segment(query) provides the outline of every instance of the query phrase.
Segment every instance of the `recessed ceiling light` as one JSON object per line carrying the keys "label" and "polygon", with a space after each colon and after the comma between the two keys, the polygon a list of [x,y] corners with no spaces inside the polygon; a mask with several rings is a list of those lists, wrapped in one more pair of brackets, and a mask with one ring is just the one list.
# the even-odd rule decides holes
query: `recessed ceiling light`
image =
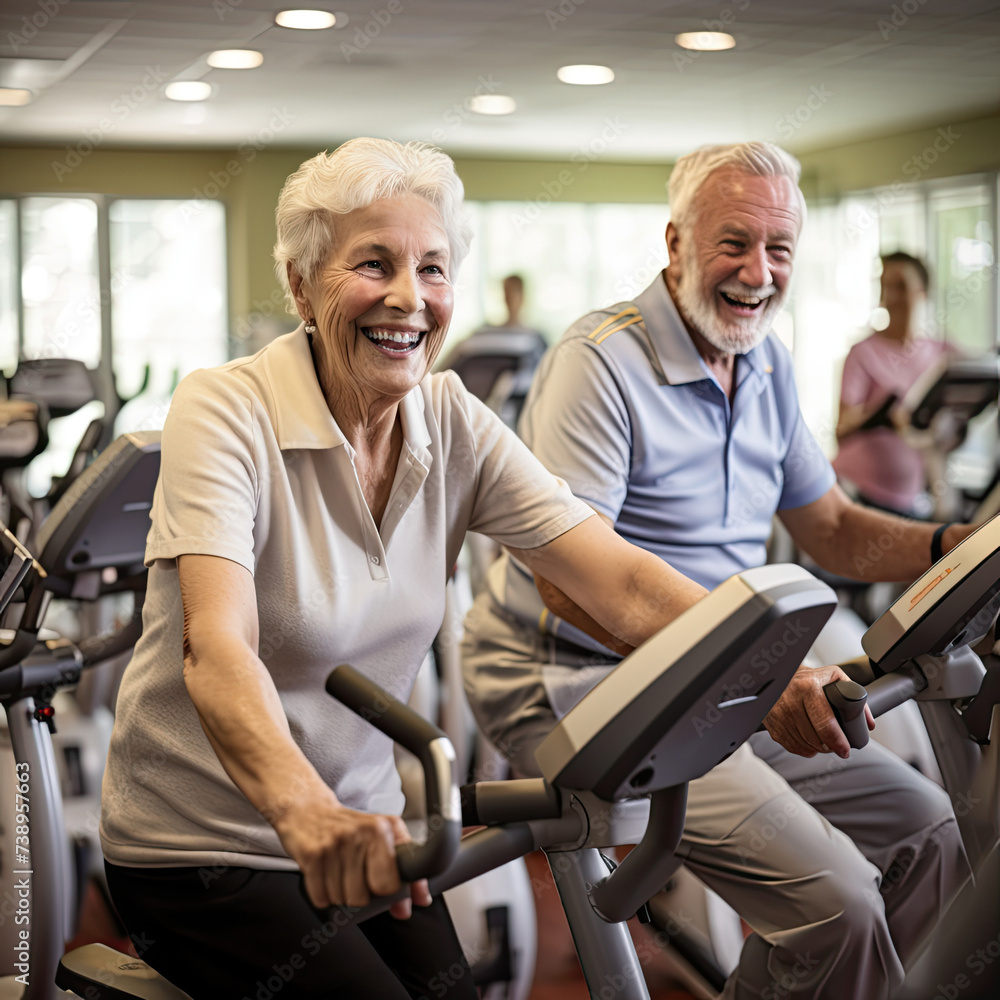
{"label": "recessed ceiling light", "polygon": [[468,101],[468,108],[475,113],[486,115],[505,115],[513,113],[516,109],[516,101],[510,96],[498,94],[484,94],[470,97]]}
{"label": "recessed ceiling light", "polygon": [[583,64],[564,66],[557,70],[557,77],[561,82],[578,85],[600,85],[612,82],[615,78],[614,71],[609,67],[598,65],[590,65]]}
{"label": "recessed ceiling light", "polygon": [[22,106],[30,103],[32,96],[32,91],[25,89],[0,87],[0,106]]}
{"label": "recessed ceiling light", "polygon": [[207,58],[208,65],[214,68],[233,69],[252,69],[260,66],[263,61],[263,55],[259,51],[246,49],[227,49],[225,50],[216,50],[210,53]]}
{"label": "recessed ceiling light", "polygon": [[736,43],[733,36],[725,32],[702,31],[678,34],[675,39],[676,44],[687,49],[705,51],[719,51],[734,48]]}
{"label": "recessed ceiling light", "polygon": [[174,81],[167,85],[164,92],[166,97],[171,100],[188,102],[205,100],[211,96],[212,88],[209,83],[201,81]]}
{"label": "recessed ceiling light", "polygon": [[275,23],[283,27],[302,30],[318,30],[332,27],[336,22],[336,16],[332,13],[326,11],[310,9],[292,9],[278,12],[275,16]]}

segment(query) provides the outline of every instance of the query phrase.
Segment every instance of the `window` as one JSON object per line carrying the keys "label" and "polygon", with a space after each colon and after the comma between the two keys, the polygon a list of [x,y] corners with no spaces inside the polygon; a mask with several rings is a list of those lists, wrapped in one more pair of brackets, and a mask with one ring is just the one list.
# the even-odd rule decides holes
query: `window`
{"label": "window", "polygon": [[449,346],[485,322],[500,323],[505,317],[501,281],[508,273],[522,274],[527,292],[522,322],[540,329],[551,343],[558,339],[571,323],[589,311],[631,298],[643,290],[666,264],[665,228],[670,214],[666,204],[597,204],[563,203],[544,205],[514,202],[470,202],[469,206],[475,235],[470,253],[459,274]]}
{"label": "window", "polygon": [[[794,322],[795,368],[804,417],[829,455],[836,451],[835,432],[842,364],[851,345],[866,336],[878,318],[879,254],[901,250],[926,259],[931,275],[931,287],[925,324],[928,334],[948,339],[967,354],[984,354],[997,346],[996,176],[990,175],[921,183],[849,194],[832,203],[811,206],[797,253],[791,310]],[[982,465],[982,460],[957,452],[952,463],[955,469]],[[970,433],[970,446],[982,451],[981,435]]]}
{"label": "window", "polygon": [[118,431],[161,428],[172,391],[182,377],[197,368],[215,366],[226,362],[226,323],[225,218],[221,201],[115,200],[109,207],[111,276],[110,287],[113,374],[119,393],[127,399],[146,386],[140,397],[125,404],[116,424]]}
{"label": "window", "polygon": [[930,192],[928,199],[928,224],[935,293],[934,300],[937,326],[946,337],[968,353],[981,354],[996,346],[995,234],[994,227],[996,213],[991,184],[972,183],[960,186],[942,186]]}
{"label": "window", "polygon": [[[106,429],[105,442],[118,432],[161,427],[175,382],[195,368],[221,364],[227,358],[227,328],[225,218],[222,202],[206,200],[148,200],[89,197],[32,196],[0,199],[0,365],[9,377],[20,360],[54,357],[77,358],[94,370],[104,398],[67,417],[49,422],[50,447],[26,471],[28,491],[43,495],[52,476],[63,474],[89,420],[103,415],[106,404],[117,412],[114,427]],[[139,393],[119,410],[119,395],[127,400]]]}
{"label": "window", "polygon": [[0,369],[10,372],[14,369],[18,356],[18,305],[19,299],[17,287],[19,282],[17,204],[13,199],[2,199],[0,203]]}
{"label": "window", "polygon": [[82,360],[90,367],[98,367],[101,357],[101,294],[98,270],[98,207],[94,200],[79,198],[30,197],[21,200],[21,265],[22,331],[19,354],[21,358],[66,357]]}

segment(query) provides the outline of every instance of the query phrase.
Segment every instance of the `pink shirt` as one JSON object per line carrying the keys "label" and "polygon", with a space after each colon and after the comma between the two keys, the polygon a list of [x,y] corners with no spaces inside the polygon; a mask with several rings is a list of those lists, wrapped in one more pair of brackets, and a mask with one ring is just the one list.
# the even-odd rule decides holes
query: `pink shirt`
{"label": "pink shirt", "polygon": [[[866,496],[878,503],[903,511],[911,510],[915,499],[925,485],[924,461],[920,453],[903,441],[892,428],[883,427],[852,434],[843,441],[833,464],[838,477],[849,480]],[[846,406],[862,405],[869,409],[875,408],[892,393],[901,399],[922,374],[954,350],[942,341],[919,339],[905,344],[873,333],[850,349],[844,366],[840,401]]]}

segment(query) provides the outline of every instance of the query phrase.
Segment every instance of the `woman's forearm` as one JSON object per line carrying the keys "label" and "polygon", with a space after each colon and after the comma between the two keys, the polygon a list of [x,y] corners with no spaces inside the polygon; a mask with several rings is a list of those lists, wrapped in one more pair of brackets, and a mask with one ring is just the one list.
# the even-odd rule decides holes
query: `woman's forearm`
{"label": "woman's forearm", "polygon": [[294,741],[276,689],[265,667],[251,649],[238,641],[219,641],[185,657],[184,679],[206,735],[226,772],[240,790],[268,822],[277,827],[290,810],[317,798],[335,801],[335,796]]}
{"label": "woman's forearm", "polygon": [[[623,647],[636,647],[705,595],[705,589],[676,570],[658,557],[626,541],[598,517],[591,517],[545,546],[530,550],[519,550],[513,553],[552,588],[547,594],[542,588],[542,595],[550,609],[612,648],[621,648],[609,642],[604,633],[609,633]],[[586,626],[588,618],[601,627],[602,634]],[[548,598],[557,606],[548,605]]]}

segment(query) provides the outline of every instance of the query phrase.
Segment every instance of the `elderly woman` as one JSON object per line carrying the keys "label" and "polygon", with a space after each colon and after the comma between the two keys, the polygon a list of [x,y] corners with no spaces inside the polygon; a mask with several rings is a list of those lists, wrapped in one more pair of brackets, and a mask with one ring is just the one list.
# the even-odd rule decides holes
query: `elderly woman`
{"label": "elderly woman", "polygon": [[405,839],[400,786],[389,741],[323,693],[330,668],[348,661],[403,700],[443,618],[445,582],[467,531],[483,532],[510,549],[624,642],[636,645],[699,598],[704,591],[653,556],[624,542],[553,476],[450,372],[429,376],[452,315],[454,278],[471,238],[462,214],[463,188],[447,155],[421,145],[360,138],[307,162],[286,181],[277,210],[276,265],[304,324],[251,357],[192,374],[179,385],[163,432],[162,461],[146,555],[150,571],[142,639],[123,680],[105,781],[101,832],[112,896],[144,959],[195,998],[340,997],[475,996],[469,977],[449,986],[461,952],[445,908],[420,882],[391,914],[347,927],[335,905],[356,906],[400,888],[393,844]]}

